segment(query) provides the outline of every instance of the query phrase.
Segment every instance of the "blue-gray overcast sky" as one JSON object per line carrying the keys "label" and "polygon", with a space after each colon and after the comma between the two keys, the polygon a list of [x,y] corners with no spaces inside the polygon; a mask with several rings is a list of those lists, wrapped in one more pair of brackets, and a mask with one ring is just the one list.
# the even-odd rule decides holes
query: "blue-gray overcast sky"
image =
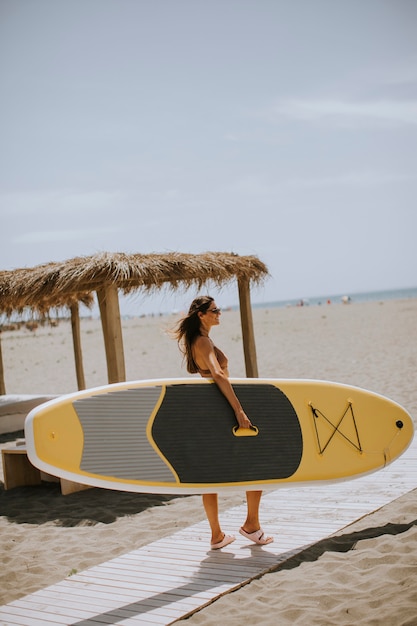
{"label": "blue-gray overcast sky", "polygon": [[[0,217],[0,269],[11,269],[105,251],[134,253],[223,251],[257,255],[267,264],[272,277],[252,295],[253,302],[417,286],[417,1],[407,0],[0,0]],[[219,298],[223,303],[238,303],[234,290]],[[153,308],[136,299],[133,309]]]}

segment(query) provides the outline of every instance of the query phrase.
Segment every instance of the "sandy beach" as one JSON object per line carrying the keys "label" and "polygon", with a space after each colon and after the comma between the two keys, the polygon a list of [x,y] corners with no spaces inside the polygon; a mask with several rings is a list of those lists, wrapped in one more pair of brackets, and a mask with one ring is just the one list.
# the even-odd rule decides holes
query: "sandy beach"
{"label": "sandy beach", "polygon": [[[374,625],[417,626],[417,493],[416,489],[308,549],[273,572],[220,599],[188,619],[187,623],[205,625],[225,624],[240,626],[243,620],[269,625]],[[62,496],[56,483],[5,491],[0,483],[0,527],[2,568],[0,576],[0,602],[4,604],[61,580],[65,577],[173,533],[177,530],[205,519],[199,496],[177,497],[125,493],[95,489]],[[262,309],[253,310],[259,377],[326,379],[359,386],[387,396],[404,406],[417,422],[417,387],[415,383],[417,364],[417,300],[410,300]],[[1,337],[7,394],[52,396],[77,390],[70,323],[62,320],[57,327],[40,327],[34,332],[24,329],[2,332]],[[166,331],[175,324],[176,316],[150,316],[122,321],[127,379],[131,380],[187,376],[177,345]],[[84,318],[81,322],[83,360],[87,387],[107,384],[102,330],[98,320]],[[220,326],[212,331],[213,340],[228,354],[231,377],[245,376],[242,336],[238,311],[224,311]],[[221,498],[221,511],[244,502],[244,495],[230,494]],[[21,432],[0,435],[0,447],[13,447]]]}

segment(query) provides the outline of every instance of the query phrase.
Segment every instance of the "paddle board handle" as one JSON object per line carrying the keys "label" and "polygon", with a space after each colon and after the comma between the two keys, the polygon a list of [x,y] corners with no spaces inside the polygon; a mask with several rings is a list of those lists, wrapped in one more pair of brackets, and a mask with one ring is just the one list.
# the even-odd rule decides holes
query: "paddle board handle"
{"label": "paddle board handle", "polygon": [[234,426],[232,430],[234,435],[239,437],[242,436],[254,436],[258,435],[259,430],[256,426],[252,426],[248,428],[238,427],[240,426]]}

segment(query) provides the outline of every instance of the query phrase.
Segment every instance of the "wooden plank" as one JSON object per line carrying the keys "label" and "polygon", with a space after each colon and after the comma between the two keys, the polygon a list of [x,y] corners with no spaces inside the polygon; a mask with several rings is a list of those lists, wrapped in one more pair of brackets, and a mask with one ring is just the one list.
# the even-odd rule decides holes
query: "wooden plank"
{"label": "wooden plank", "polygon": [[[152,584],[146,582],[147,578],[140,581],[142,587],[149,587],[154,592],[159,594],[164,592],[168,589],[178,595],[193,594],[204,591],[217,585],[219,581],[214,578],[202,578],[200,582],[195,582],[179,579],[164,578],[162,579],[152,578]],[[115,587],[123,588],[125,584],[129,583],[130,577],[123,577],[119,576],[117,580],[113,579],[105,578],[104,579],[94,572],[89,575],[84,575],[80,574],[80,578],[92,585],[97,584],[102,586],[102,588],[107,588],[111,589]],[[246,580],[246,576],[241,579]],[[227,583],[228,580],[222,582]]]}
{"label": "wooden plank", "polygon": [[[110,612],[113,616],[117,615],[119,619],[121,618],[130,618],[134,616],[139,604],[143,607],[146,606],[151,610],[161,607],[161,602],[154,598],[145,596],[142,598],[138,598],[133,602],[124,606],[119,606],[114,603],[106,608],[109,610],[102,612],[106,607],[97,605],[94,608],[94,596],[90,605],[84,605],[67,602],[61,600],[50,610],[46,614],[50,620],[57,619],[66,618],[63,623],[70,621],[90,619],[92,615],[104,615]],[[16,601],[16,611],[20,611],[21,615],[25,615],[27,611],[32,612],[40,612],[44,615],[44,604],[29,602],[24,600]],[[178,612],[177,609],[171,609],[166,606],[164,608],[164,615],[175,618]],[[174,598],[173,603],[176,603]]]}
{"label": "wooden plank", "polygon": [[[149,584],[154,581],[155,587],[159,584],[161,589],[168,585],[187,585],[187,589],[203,590],[216,584],[221,576],[222,582],[233,582],[238,578],[243,580],[258,572],[258,568],[247,569],[243,564],[240,571],[230,572],[225,571],[221,567],[207,571],[205,569],[195,574],[195,582],[189,582],[189,577],[177,575],[175,570],[169,575],[155,571],[152,572],[150,567],[143,574],[142,582]],[[111,569],[104,572],[95,570],[94,575],[94,581],[100,581],[104,584],[111,585],[116,578],[119,584],[123,585],[129,582],[132,574],[121,573]]]}
{"label": "wooden plank", "polygon": [[2,449],[2,457],[4,484],[4,489],[6,490],[21,486],[32,485],[37,485],[41,484],[41,472],[31,464],[27,456],[25,448],[17,447],[15,448]]}
{"label": "wooden plank", "polygon": [[[7,626],[10,624],[19,624],[19,626],[61,626],[59,625],[67,626],[68,618],[61,616],[52,616],[45,611],[34,611],[30,609],[26,609],[20,608],[16,603],[16,606],[8,605],[7,622],[2,622]],[[2,606],[0,608],[0,618],[3,618]]]}
{"label": "wooden plank", "polygon": [[[43,615],[49,616],[49,620],[65,618],[64,622],[86,619],[91,616],[91,610],[74,603],[66,603],[60,602],[49,608],[45,611],[45,604],[40,602],[34,602],[32,598],[30,601],[23,599],[17,601],[15,605],[16,611],[20,611],[23,616],[28,612],[33,614],[37,612]],[[99,608],[99,614],[101,611]]]}
{"label": "wooden plank", "polygon": [[60,478],[60,482],[61,490],[62,495],[69,495],[76,492],[83,490],[89,489],[93,488],[89,485],[85,485],[75,482],[62,478]]}
{"label": "wooden plank", "polygon": [[[201,569],[201,563],[205,563],[206,570],[222,568],[224,572],[225,562],[228,559],[222,556],[217,558],[213,564],[210,559],[211,554],[196,554],[194,561],[188,563],[181,560],[181,555],[176,554],[168,551],[164,554],[162,545],[159,553],[156,545],[154,554],[148,556],[144,554],[132,555],[128,556],[132,558],[123,558],[117,557],[113,561],[109,561],[96,567],[100,571],[122,571],[132,573],[136,573],[139,566],[143,572],[151,568],[155,571],[159,563],[162,566],[168,563],[174,567],[176,572],[184,572],[187,577]],[[240,571],[242,566],[241,560],[243,557],[236,556],[233,561],[228,566],[231,572]]]}
{"label": "wooden plank", "polygon": [[[74,595],[86,589],[90,592],[92,590],[101,593],[107,593],[110,589],[116,593],[121,594],[133,595],[144,592],[149,594],[158,593],[162,591],[174,595],[178,598],[184,596],[188,597],[186,592],[182,589],[181,584],[177,587],[167,584],[162,581],[155,581],[149,582],[146,577],[141,576],[140,572],[135,580],[122,581],[115,579],[104,581],[95,580],[92,571],[89,576],[79,578],[76,582],[79,587],[73,587],[72,592]],[[198,594],[207,593],[204,591],[198,591]]]}
{"label": "wooden plank", "polygon": [[[169,624],[184,616],[189,615],[224,594],[243,585],[300,552],[307,546],[334,533],[417,486],[417,474],[414,470],[417,459],[417,440],[402,458],[384,470],[354,481],[316,487],[284,488],[264,495],[262,503],[263,526],[276,537],[275,543],[259,548],[249,544],[237,533],[235,542],[222,551],[210,551],[208,543],[209,529],[205,521],[66,579],[62,582],[25,597],[0,608],[0,623],[36,626],[59,626],[63,623],[61,612],[72,617],[67,623],[75,623],[79,611],[87,617],[81,619],[83,626],[117,623],[127,626],[143,626],[147,624]],[[245,515],[245,506],[241,505],[221,513],[222,524],[237,530]]]}
{"label": "wooden plank", "polygon": [[3,467],[4,489],[6,490],[22,486],[33,486],[40,485],[43,479],[49,482],[60,482],[62,495],[67,495],[82,490],[91,488],[90,486],[77,483],[67,480],[58,478],[45,474],[31,464],[27,456],[26,446],[17,446],[19,447],[2,449],[2,461]]}
{"label": "wooden plank", "polygon": [[[9,612],[7,615],[7,622],[4,621],[0,622],[2,626],[48,626],[42,616],[38,618],[34,617],[33,614],[29,617],[25,617],[13,614]],[[54,623],[53,626],[57,626]]]}
{"label": "wooden plank", "polygon": [[[177,572],[183,576],[189,576],[198,572],[201,566],[196,566],[192,568],[183,566],[180,560],[158,558],[154,558],[147,563],[140,563],[140,569],[145,575],[148,571],[151,575],[157,567],[158,563],[165,568],[168,563],[172,567],[172,571]],[[243,566],[240,562],[240,559],[235,559],[235,561],[226,565],[222,563],[215,565],[204,567],[206,573],[217,573],[221,569],[222,574],[232,576],[243,573],[242,571],[243,567],[247,573],[256,571],[257,567],[256,561],[252,566],[247,565]],[[132,572],[137,574],[137,568],[139,564],[134,567],[124,569],[124,562],[108,570],[117,574],[118,571]]]}
{"label": "wooden plank", "polygon": [[[108,593],[99,594],[95,593],[92,595],[88,589],[80,590],[75,599],[72,599],[72,596],[64,595],[60,592],[56,592],[47,589],[36,593],[37,599],[44,602],[52,602],[59,601],[59,605],[69,607],[73,606],[75,601],[77,606],[81,606],[85,605],[92,611],[99,613],[104,609],[110,609],[116,606],[127,604],[140,599],[141,595],[137,590],[128,594],[119,595],[113,594],[109,597]],[[187,610],[194,607],[194,602],[186,596],[179,599],[177,595],[173,594],[171,596],[172,600],[177,606],[181,605]],[[142,596],[146,598],[146,592],[141,590]],[[210,598],[209,593],[206,598]],[[22,603],[22,599],[18,602]]]}

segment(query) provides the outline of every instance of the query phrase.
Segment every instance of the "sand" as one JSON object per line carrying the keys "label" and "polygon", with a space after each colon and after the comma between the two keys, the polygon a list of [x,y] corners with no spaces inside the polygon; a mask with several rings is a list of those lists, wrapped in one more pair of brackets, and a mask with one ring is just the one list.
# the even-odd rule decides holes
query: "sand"
{"label": "sand", "polygon": [[[253,623],[277,625],[391,624],[397,626],[417,626],[417,489],[303,552],[279,569],[220,599],[188,619],[188,623],[205,625]],[[6,603],[61,580],[67,576],[139,547],[204,519],[200,496],[175,497],[123,493],[94,489],[61,497],[58,485],[44,484],[38,487],[17,488],[6,492],[0,488],[0,526],[2,567],[0,577],[0,603]],[[404,406],[417,419],[417,387],[415,383],[417,364],[417,300],[410,300],[253,310],[259,372],[260,377],[312,378],[333,380],[366,388],[390,397]],[[1,336],[7,395],[56,395],[77,390],[70,324],[62,321],[57,327],[3,332]],[[177,347],[166,331],[177,318],[165,316],[131,319],[123,322],[127,379],[186,376]],[[101,326],[97,320],[82,320],[81,329],[86,384],[90,387],[107,383]],[[238,312],[227,311],[222,314],[222,325],[212,331],[213,338],[229,356],[231,375],[237,377],[245,375],[241,333]],[[233,494],[221,498],[221,510],[242,503],[244,496]],[[21,433],[0,436],[0,447],[10,447]]]}

